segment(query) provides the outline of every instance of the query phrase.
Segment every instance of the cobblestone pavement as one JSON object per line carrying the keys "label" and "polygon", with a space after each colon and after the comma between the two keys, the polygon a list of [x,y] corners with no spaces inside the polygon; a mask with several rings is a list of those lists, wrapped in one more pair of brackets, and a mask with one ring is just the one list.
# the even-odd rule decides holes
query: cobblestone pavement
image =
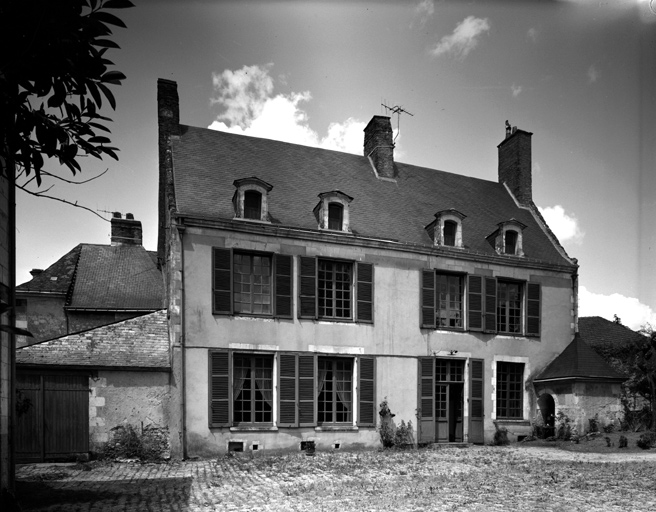
{"label": "cobblestone pavement", "polygon": [[303,455],[222,457],[218,459],[154,464],[129,463],[45,464],[17,466],[17,494],[23,510],[72,511],[209,511],[298,511],[457,510],[586,511],[591,510],[656,511],[656,451],[622,461],[577,455],[570,458],[539,450],[485,447],[395,452],[317,453],[314,458]]}

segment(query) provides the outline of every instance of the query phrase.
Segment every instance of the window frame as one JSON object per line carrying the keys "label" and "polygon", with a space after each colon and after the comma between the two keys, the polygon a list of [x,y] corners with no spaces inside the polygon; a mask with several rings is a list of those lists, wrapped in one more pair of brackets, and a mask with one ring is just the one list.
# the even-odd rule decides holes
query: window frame
{"label": "window frame", "polygon": [[[325,192],[318,195],[319,201],[313,210],[318,226],[318,230],[327,231],[335,233],[351,233],[349,205],[353,200],[353,198],[338,190],[334,190],[329,192]],[[340,229],[334,229],[330,227],[330,205],[341,205],[342,209],[341,224]]]}
{"label": "window frame", "polygon": [[[232,266],[232,283],[233,287],[232,304],[233,314],[240,316],[248,316],[269,317],[273,316],[274,308],[274,288],[273,284],[274,278],[274,258],[272,253],[268,253],[253,251],[234,250],[232,256],[233,261]],[[261,283],[254,283],[253,280],[257,274],[254,271],[255,259],[255,258],[268,258],[269,280],[269,302],[270,312],[256,312],[252,309],[259,304],[254,300],[257,295],[264,297],[264,293],[257,294],[254,289],[257,286],[266,286]],[[235,262],[237,256],[244,256],[249,257],[250,273],[246,274],[237,271],[236,268],[240,263]],[[249,292],[237,291],[235,288],[237,284],[246,284],[244,283],[236,283],[237,275],[241,276],[250,275],[250,281],[248,284],[250,288]],[[242,295],[247,293],[250,298],[251,311],[237,311],[237,304],[246,304],[241,300],[237,301],[237,294]],[[267,303],[263,302],[259,305],[263,306]]]}
{"label": "window frame", "polygon": [[[524,419],[524,383],[525,363],[512,361],[496,360],[496,389],[495,412],[497,420],[520,420]],[[516,379],[511,381],[514,376]]]}
{"label": "window frame", "polygon": [[[421,327],[439,330],[455,331],[462,332],[467,330],[466,319],[466,298],[467,274],[444,271],[440,269],[423,269],[421,277],[421,292],[420,296],[421,304]],[[447,278],[454,277],[459,280],[461,293],[460,302],[460,314],[461,326],[457,327],[439,325],[438,318],[440,311],[440,298],[439,277],[443,277]]]}
{"label": "window frame", "polygon": [[[524,294],[526,286],[525,282],[508,279],[498,278],[497,283],[496,318],[497,332],[501,334],[516,335],[522,335],[525,331],[524,318],[526,314]],[[511,314],[510,299],[508,292],[503,296],[504,290],[507,292],[509,287],[515,287],[516,285],[518,297],[516,300],[519,306],[519,312],[516,316]],[[517,318],[517,330],[509,330],[512,318]],[[502,308],[505,308],[505,313],[502,313]],[[506,326],[503,330],[502,325]]]}
{"label": "window frame", "polygon": [[[307,319],[338,322],[374,323],[374,316],[375,276],[374,265],[365,261],[356,261],[331,258],[326,258],[319,256],[301,256],[299,260],[298,273],[298,310],[297,315],[299,319]],[[319,261],[330,261],[346,263],[351,265],[351,309],[349,318],[321,316],[319,314]]]}
{"label": "window frame", "polygon": [[[244,190],[243,215],[243,219],[248,220],[262,220],[262,213],[263,197],[262,193],[258,190],[254,189],[248,189]],[[249,205],[249,198],[257,197],[257,201],[256,216],[251,216],[250,214],[254,208],[253,209],[253,205]]]}
{"label": "window frame", "polygon": [[[231,422],[233,427],[271,427],[274,423],[274,408],[275,402],[273,393],[274,391],[274,354],[269,354],[233,351],[231,355],[232,373],[232,379],[231,383],[233,389],[231,402],[232,408],[232,415]],[[236,405],[240,395],[235,396],[234,386],[235,370],[237,366],[235,360],[238,357],[250,360],[250,374],[249,378],[251,386],[250,389],[252,395],[250,399],[250,414],[253,421],[237,421],[236,417],[237,413]],[[269,406],[270,421],[256,421],[257,407],[258,402],[266,403],[266,397],[260,392],[265,400],[257,401],[255,393],[257,389],[257,373],[253,374],[253,370],[257,371],[257,359],[270,361],[270,381],[271,402]]]}
{"label": "window frame", "polygon": [[[333,356],[318,354],[317,359],[317,376],[319,376],[322,364],[330,363],[331,367],[329,371],[332,377],[330,382],[325,378],[322,389],[319,389],[319,383],[317,383],[316,396],[316,422],[318,427],[340,427],[353,425],[354,412],[353,399],[356,394],[354,368],[355,362],[353,357]],[[348,382],[349,386],[349,390],[344,390],[343,393],[348,393],[349,397],[348,403],[340,398],[338,388],[338,382]],[[329,402],[327,400],[321,400],[322,394],[327,395],[326,387],[329,382],[331,385],[331,398]],[[339,379],[337,377],[338,372],[344,373],[348,374],[349,380]],[[331,421],[321,420],[322,413],[331,415],[333,419]],[[339,403],[345,404],[342,406],[347,409],[346,413],[337,411],[337,407]],[[321,404],[329,404],[331,405],[330,411],[322,410]],[[346,419],[343,421],[337,421],[338,414],[346,414]],[[338,369],[337,366],[345,363],[349,364],[350,368],[342,369]]]}
{"label": "window frame", "polygon": [[[289,319],[293,318],[293,283],[294,257],[290,255],[260,251],[251,251],[233,248],[217,247],[212,247],[211,289],[212,297],[211,302],[213,315],[225,315],[252,316],[262,318],[284,318]],[[271,313],[261,314],[235,312],[234,299],[234,252],[241,254],[264,255],[271,257]]]}
{"label": "window frame", "polygon": [[[355,267],[352,262],[341,260],[322,258],[318,258],[317,263],[317,315],[319,320],[342,321],[353,321],[354,307],[353,301],[355,288],[354,283],[354,275]],[[338,303],[340,300],[344,302],[348,301],[348,312],[348,316],[339,316],[336,311],[347,309],[343,306],[338,309]],[[346,281],[340,281],[337,276],[343,274],[348,274],[348,285],[338,290],[340,283],[346,283]],[[332,278],[326,279],[321,278],[322,273],[330,272]],[[347,298],[338,298],[339,292],[348,294]],[[322,269],[322,265],[331,265],[331,270]],[[321,304],[322,300],[331,302],[330,306]],[[338,265],[344,265],[348,272],[339,269]],[[326,296],[330,291],[331,297],[322,297],[322,290]],[[321,285],[323,284],[330,283],[330,288]],[[331,310],[333,314],[327,314],[326,310]]]}
{"label": "window frame", "polygon": [[[251,177],[236,180],[232,183],[236,188],[232,199],[234,211],[234,219],[250,222],[259,222],[270,223],[269,206],[269,192],[274,188],[270,184],[256,177]],[[246,217],[245,212],[246,207],[245,202],[246,193],[251,191],[260,193],[260,214],[259,218],[254,218]]]}

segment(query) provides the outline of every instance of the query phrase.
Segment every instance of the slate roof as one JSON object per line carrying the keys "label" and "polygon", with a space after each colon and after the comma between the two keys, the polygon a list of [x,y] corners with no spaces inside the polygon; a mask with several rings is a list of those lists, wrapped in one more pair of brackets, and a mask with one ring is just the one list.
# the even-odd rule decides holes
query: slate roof
{"label": "slate roof", "polygon": [[535,382],[551,380],[572,379],[615,380],[622,381],[627,378],[618,373],[607,364],[601,356],[584,341],[581,334],[577,333],[571,343],[541,372],[534,379]]}
{"label": "slate roof", "polygon": [[82,244],[78,245],[49,267],[39,274],[35,276],[29,281],[16,287],[17,291],[32,292],[68,293],[73,279]]}
{"label": "slate roof", "polygon": [[104,326],[80,333],[73,334],[21,348],[16,350],[16,363],[20,365],[37,365],[79,367],[112,367],[169,370],[170,366],[169,359],[166,309],[149,314]]}
{"label": "slate roof", "polygon": [[117,246],[86,244],[80,244],[52,265],[29,281],[18,286],[17,292],[59,292],[68,294],[67,306],[77,308],[120,310],[155,310],[163,307],[164,292],[161,274],[156,265],[156,255],[139,245],[123,245]]}
{"label": "slate roof", "polygon": [[486,237],[495,231],[500,223],[514,218],[527,226],[523,233],[523,248],[527,259],[533,259],[552,264],[572,266],[571,262],[563,256],[542,229],[529,210],[518,207],[505,187],[498,183],[397,162],[398,176],[395,183],[377,179],[368,159],[363,156],[181,125],[180,134],[173,139],[174,181],[177,212],[186,216],[217,219],[234,219],[232,198],[235,190],[233,183],[236,179],[255,177],[273,185],[269,198],[269,210],[273,224],[317,231],[317,223],[313,213],[320,193],[339,190],[355,199],[350,205],[350,225],[353,233],[360,236],[432,247],[432,241],[425,229],[438,211],[454,208],[467,216],[462,222],[464,250],[489,255],[497,254]]}
{"label": "slate roof", "polygon": [[625,326],[598,316],[584,317],[579,318],[579,331],[583,339],[594,348],[596,346],[606,344],[631,344],[635,341],[639,341],[643,340],[644,336],[632,330]]}

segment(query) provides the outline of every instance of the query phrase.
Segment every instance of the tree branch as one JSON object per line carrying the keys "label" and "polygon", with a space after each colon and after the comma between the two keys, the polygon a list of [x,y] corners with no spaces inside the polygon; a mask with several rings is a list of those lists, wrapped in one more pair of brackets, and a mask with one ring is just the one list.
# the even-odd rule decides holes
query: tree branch
{"label": "tree branch", "polygon": [[103,221],[110,222],[109,220],[105,218],[95,211],[85,206],[81,205],[76,202],[72,202],[62,198],[57,197],[44,194],[44,192],[37,192],[31,191],[19,185],[16,185],[16,188],[22,190],[28,194],[41,198],[45,198],[57,201],[88,211],[103,220]]}
{"label": "tree branch", "polygon": [[75,181],[69,180],[51,173],[43,170],[40,171],[43,176],[48,176],[55,179],[62,181],[66,183],[78,185],[87,183],[94,180],[99,178],[108,172],[108,168],[101,173],[97,175],[86,180],[80,181]]}

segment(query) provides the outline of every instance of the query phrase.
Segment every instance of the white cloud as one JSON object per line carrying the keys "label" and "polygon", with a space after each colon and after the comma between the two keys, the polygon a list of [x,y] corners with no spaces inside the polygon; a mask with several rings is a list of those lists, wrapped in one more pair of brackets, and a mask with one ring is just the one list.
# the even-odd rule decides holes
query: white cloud
{"label": "white cloud", "polygon": [[517,85],[513,83],[511,87],[513,97],[517,97],[522,91],[523,90],[522,86]]}
{"label": "white cloud", "polygon": [[591,292],[584,286],[579,286],[579,316],[599,316],[612,321],[615,314],[620,318],[623,324],[633,330],[638,330],[648,323],[652,326],[656,326],[656,312],[647,305],[641,303],[637,298],[627,297],[617,293],[609,295],[604,295]]}
{"label": "white cloud", "polygon": [[591,65],[588,69],[587,73],[588,79],[590,83],[595,83],[598,79],[600,75],[599,71],[596,69],[594,65]]}
{"label": "white cloud", "polygon": [[585,234],[581,229],[577,218],[572,214],[567,214],[562,206],[556,204],[554,207],[538,208],[550,228],[557,237],[560,242],[570,242],[580,244]]}
{"label": "white cloud", "polygon": [[423,27],[428,20],[433,16],[434,12],[434,4],[433,0],[422,0],[415,8],[415,13],[419,20],[419,26]]}
{"label": "white cloud", "polygon": [[350,117],[342,123],[333,122],[328,127],[326,136],[322,138],[308,124],[308,115],[301,105],[311,101],[313,95],[308,91],[274,95],[274,82],[269,73],[273,64],[262,66],[247,66],[235,71],[227,70],[212,75],[215,95],[211,102],[224,110],[208,128],[222,131],[341,151],[361,154],[363,143],[363,131],[366,123]]}
{"label": "white cloud", "polygon": [[535,43],[537,39],[538,33],[537,29],[536,29],[532,27],[528,30],[527,35],[532,41],[533,42]]}
{"label": "white cloud", "polygon": [[434,56],[438,56],[444,54],[449,54],[458,59],[463,59],[477,46],[480,36],[491,29],[488,19],[475,18],[474,16],[469,16],[462,21],[454,30],[452,34],[448,36],[444,36],[436,46],[429,52]]}

